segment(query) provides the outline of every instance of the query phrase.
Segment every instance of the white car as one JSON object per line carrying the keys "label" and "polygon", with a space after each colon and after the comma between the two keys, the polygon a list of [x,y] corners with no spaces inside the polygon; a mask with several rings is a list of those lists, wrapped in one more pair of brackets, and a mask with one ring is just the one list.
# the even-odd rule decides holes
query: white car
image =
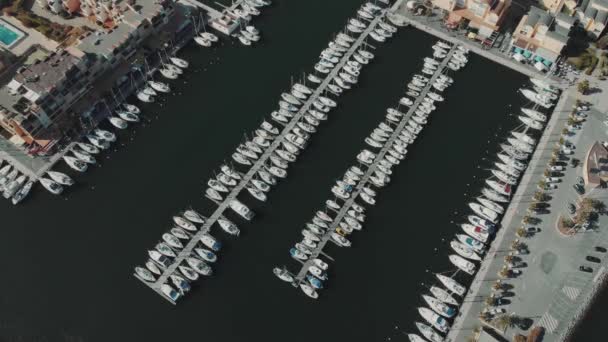
{"label": "white car", "polygon": [[562,146],[561,151],[562,153],[568,155],[570,155],[574,153],[574,151],[569,148],[563,147]]}
{"label": "white car", "polygon": [[575,109],[578,111],[588,111],[589,109],[589,107],[585,105],[580,105],[582,106],[579,106]]}
{"label": "white car", "polygon": [[557,183],[561,182],[561,179],[556,177],[545,177],[545,182],[550,183]]}
{"label": "white car", "polygon": [[550,167],[550,171],[563,171],[565,168],[563,166],[555,165]]}
{"label": "white car", "polygon": [[544,186],[544,188],[538,187],[542,190],[553,190],[558,188],[558,185],[555,183],[546,183]]}

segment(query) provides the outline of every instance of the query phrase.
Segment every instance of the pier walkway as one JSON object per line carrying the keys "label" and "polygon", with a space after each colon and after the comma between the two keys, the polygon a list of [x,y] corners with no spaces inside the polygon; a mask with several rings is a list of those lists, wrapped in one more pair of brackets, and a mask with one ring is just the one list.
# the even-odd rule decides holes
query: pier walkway
{"label": "pier walkway", "polygon": [[457,48],[457,45],[453,45],[446,57],[443,60],[424,88],[421,90],[420,94],[405,114],[400,122],[382,148],[377,154],[375,160],[368,166],[367,170],[355,187],[351,194],[350,198],[345,201],[332,223],[330,224],[327,233],[321,239],[317,246],[297,274],[292,285],[296,287],[304,280],[309,267],[313,265],[314,259],[318,257],[322,252],[327,242],[331,240],[331,234],[339,224],[353,204],[364,187],[366,186],[369,179],[377,169],[377,166],[391,147],[409,120],[428,93],[436,79],[443,71],[450,60],[454,52]]}
{"label": "pier walkway", "polygon": [[377,16],[359,36],[330,73],[328,73],[324,80],[314,91],[291,120],[275,138],[270,145],[259,158],[251,167],[240,182],[233,188],[222,202],[218,206],[218,207],[188,242],[174,259],[172,264],[164,270],[155,282],[149,282],[144,280],[135,273],[133,275],[170,302],[176,304],[175,302],[163,294],[160,287],[167,282],[171,274],[173,274],[186,258],[190,256],[204,234],[208,233],[215,222],[220,218],[226,210],[230,208],[230,202],[236,198],[242,190],[246,187],[256,174],[260,170],[264,167],[272,154],[281,144],[284,140],[286,135],[291,132],[307,111],[308,111],[315,100],[324,93],[328,85],[338,73],[350,58],[362,45],[369,34],[384,17],[384,13]]}

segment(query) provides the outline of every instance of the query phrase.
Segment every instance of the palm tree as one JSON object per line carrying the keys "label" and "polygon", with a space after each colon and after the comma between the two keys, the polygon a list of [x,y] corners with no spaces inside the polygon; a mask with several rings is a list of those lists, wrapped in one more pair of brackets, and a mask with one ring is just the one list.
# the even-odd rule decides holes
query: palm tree
{"label": "palm tree", "polygon": [[508,263],[510,263],[514,261],[514,257],[512,255],[508,255],[504,257],[504,261]]}
{"label": "palm tree", "polygon": [[511,327],[514,325],[515,321],[514,317],[511,315],[503,314],[503,315],[496,317],[493,321],[494,325],[498,328],[502,330],[504,330],[509,327]]}
{"label": "palm tree", "polygon": [[531,222],[532,218],[531,216],[527,215],[523,217],[522,222],[525,224],[527,224]]}
{"label": "palm tree", "polygon": [[522,227],[521,227],[516,230],[516,235],[519,237],[525,237],[526,235],[526,230]]}
{"label": "palm tree", "polygon": [[495,298],[491,297],[487,297],[485,300],[485,304],[489,306],[494,306],[496,302]]}
{"label": "palm tree", "polygon": [[505,267],[504,266],[498,274],[500,276],[498,277],[505,278],[509,277],[510,273],[508,269]]}
{"label": "palm tree", "polygon": [[584,80],[580,82],[577,87],[579,92],[584,95],[586,94],[590,87],[589,81],[588,80]]}

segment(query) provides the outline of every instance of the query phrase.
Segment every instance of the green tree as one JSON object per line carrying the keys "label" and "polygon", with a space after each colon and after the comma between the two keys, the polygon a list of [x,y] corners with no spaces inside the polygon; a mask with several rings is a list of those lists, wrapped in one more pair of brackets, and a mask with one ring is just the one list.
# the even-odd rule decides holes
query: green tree
{"label": "green tree", "polygon": [[584,80],[580,82],[579,82],[577,87],[579,92],[584,95],[587,93],[590,87],[589,81],[588,80]]}

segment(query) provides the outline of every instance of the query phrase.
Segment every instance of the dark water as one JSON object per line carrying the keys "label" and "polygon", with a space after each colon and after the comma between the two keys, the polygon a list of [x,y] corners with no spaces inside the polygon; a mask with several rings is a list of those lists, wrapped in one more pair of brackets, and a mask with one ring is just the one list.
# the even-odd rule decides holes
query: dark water
{"label": "dark water", "polygon": [[394,326],[412,331],[423,283],[433,279],[427,270],[442,271],[449,269],[445,240],[457,230],[451,221],[462,218],[469,192],[475,190],[489,163],[481,160],[496,148],[497,141],[515,122],[509,109],[522,103],[515,91],[525,78],[473,55],[467,69],[455,75],[455,85],[446,93],[447,103],[441,104],[402,164],[395,171],[390,186],[380,192],[377,206],[369,210],[365,231],[353,235],[353,248],[326,250],[337,260],[332,266],[331,281],[316,302],[272,276],[271,267],[282,264],[297,270],[287,251],[300,235],[299,230],[328,197],[330,186],[354,160],[364,138],[382,118],[387,107],[396,104],[411,76],[421,68],[421,58],[430,54],[434,38],[411,29],[404,29],[387,45],[378,47],[376,60],[362,72],[359,87],[346,94],[307,149],[289,170],[289,178],[274,189],[265,207],[253,202],[246,193],[240,196],[259,213],[252,225],[233,217],[243,230],[238,240],[216,232],[226,245],[213,277],[199,282],[193,292],[175,308],[131,276],[133,266],[144,263],[147,252],[170,226],[170,216],[189,205],[208,213],[212,207],[202,196],[203,183],[230,154],[246,132],[250,132],[275,107],[280,93],[288,87],[291,79],[308,70],[332,34],[339,30],[360,2],[310,0],[282,2],[272,7],[258,23],[265,41],[252,49],[228,42],[216,49],[203,50],[191,45],[182,55],[191,62],[192,74],[171,85],[177,93],[161,103],[143,108],[150,122],[121,136],[115,151],[104,156],[101,165],[76,178],[80,184],[58,199],[38,188],[24,205],[14,208],[5,203],[0,208],[3,230],[0,255],[3,272],[0,299],[0,336],[7,341],[183,341],[191,339],[219,342],[238,341],[356,341],[405,340]]}

